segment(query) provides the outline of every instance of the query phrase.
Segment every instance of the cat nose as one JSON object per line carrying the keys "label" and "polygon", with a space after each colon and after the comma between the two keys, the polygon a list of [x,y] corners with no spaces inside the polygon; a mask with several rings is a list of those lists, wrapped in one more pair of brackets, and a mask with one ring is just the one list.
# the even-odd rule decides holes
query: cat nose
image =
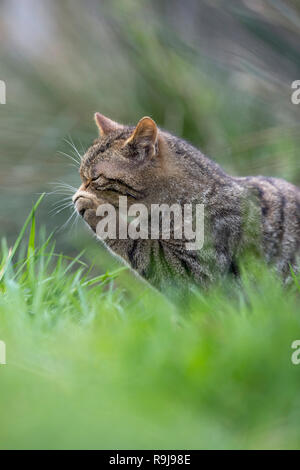
{"label": "cat nose", "polygon": [[85,198],[80,194],[75,194],[75,196],[73,198],[73,202],[78,213],[83,219],[85,212],[89,205],[87,202],[86,198]]}
{"label": "cat nose", "polygon": [[78,189],[74,195],[73,194],[72,200],[74,204],[75,204],[77,200],[81,195],[82,191],[86,190],[85,189],[85,187],[83,183]]}

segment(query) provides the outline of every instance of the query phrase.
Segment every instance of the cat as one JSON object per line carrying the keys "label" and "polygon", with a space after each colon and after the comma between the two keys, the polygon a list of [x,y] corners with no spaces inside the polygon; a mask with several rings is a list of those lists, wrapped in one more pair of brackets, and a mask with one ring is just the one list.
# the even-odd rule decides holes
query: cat
{"label": "cat", "polygon": [[92,230],[97,234],[97,225],[101,219],[96,213],[98,206],[110,203],[118,212],[120,196],[127,197],[128,206],[142,202],[149,210],[152,204],[193,204],[204,204],[204,243],[200,250],[186,250],[185,239],[156,239],[108,238],[103,241],[110,251],[118,256],[143,278],[160,291],[165,292],[171,289],[186,291],[195,285],[205,288],[227,274],[239,276],[239,258],[248,250],[255,251],[256,255],[267,260],[286,281],[290,278],[291,268],[297,273],[298,268],[300,245],[300,189],[284,180],[260,176],[240,177],[229,176],[223,169],[187,142],[157,127],[156,123],[149,117],[142,118],[135,127],[121,125],[96,112],[95,119],[99,132],[99,136],[83,157],[80,168],[81,186],[73,197],[75,208]]}

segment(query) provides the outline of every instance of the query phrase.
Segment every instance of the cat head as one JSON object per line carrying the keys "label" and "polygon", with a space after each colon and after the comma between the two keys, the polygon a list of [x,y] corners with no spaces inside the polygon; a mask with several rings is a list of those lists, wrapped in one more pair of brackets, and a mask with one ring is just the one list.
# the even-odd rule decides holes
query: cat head
{"label": "cat head", "polygon": [[118,206],[119,196],[127,196],[128,204],[138,202],[145,202],[158,198],[157,203],[160,199],[159,194],[165,190],[164,180],[165,176],[164,154],[165,146],[164,139],[155,122],[149,117],[142,118],[135,127],[125,126],[115,122],[99,113],[95,113],[95,121],[99,132],[99,136],[83,157],[80,168],[81,186],[73,197],[73,201],[79,214],[91,225],[89,219],[100,204],[109,203]]}

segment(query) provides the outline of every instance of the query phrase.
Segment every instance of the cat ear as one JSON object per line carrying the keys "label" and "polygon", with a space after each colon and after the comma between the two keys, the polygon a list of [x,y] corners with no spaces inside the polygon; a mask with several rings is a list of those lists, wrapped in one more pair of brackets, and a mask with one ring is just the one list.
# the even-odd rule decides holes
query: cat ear
{"label": "cat ear", "polygon": [[157,153],[157,148],[158,130],[155,122],[149,117],[143,117],[138,123],[134,131],[125,144],[132,143],[136,144],[139,147],[143,148],[146,152],[148,156],[152,156],[153,154]]}
{"label": "cat ear", "polygon": [[97,112],[94,114],[94,118],[97,126],[99,130],[100,136],[105,136],[114,131],[120,129],[124,128],[123,127],[122,125],[116,122],[115,122],[101,114]]}

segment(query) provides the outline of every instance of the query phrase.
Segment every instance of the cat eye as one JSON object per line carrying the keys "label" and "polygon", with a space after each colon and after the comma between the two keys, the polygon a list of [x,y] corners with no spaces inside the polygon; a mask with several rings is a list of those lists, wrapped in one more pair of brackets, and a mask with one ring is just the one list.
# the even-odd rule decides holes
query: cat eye
{"label": "cat eye", "polygon": [[138,197],[133,193],[134,189],[129,186],[124,182],[116,179],[113,179],[107,178],[101,174],[96,177],[92,178],[91,177],[91,182],[94,183],[94,189],[97,191],[105,191],[105,190],[109,191],[114,192],[120,195],[121,194],[125,195],[130,196],[135,199]]}
{"label": "cat eye", "polygon": [[101,174],[93,178],[91,178],[91,181],[93,185],[96,190],[102,190],[106,188],[107,184],[109,184],[109,180]]}
{"label": "cat eye", "polygon": [[99,174],[93,178],[91,178],[91,181],[94,182],[98,181],[100,178],[104,181],[102,182],[106,182],[108,180],[101,174]]}

